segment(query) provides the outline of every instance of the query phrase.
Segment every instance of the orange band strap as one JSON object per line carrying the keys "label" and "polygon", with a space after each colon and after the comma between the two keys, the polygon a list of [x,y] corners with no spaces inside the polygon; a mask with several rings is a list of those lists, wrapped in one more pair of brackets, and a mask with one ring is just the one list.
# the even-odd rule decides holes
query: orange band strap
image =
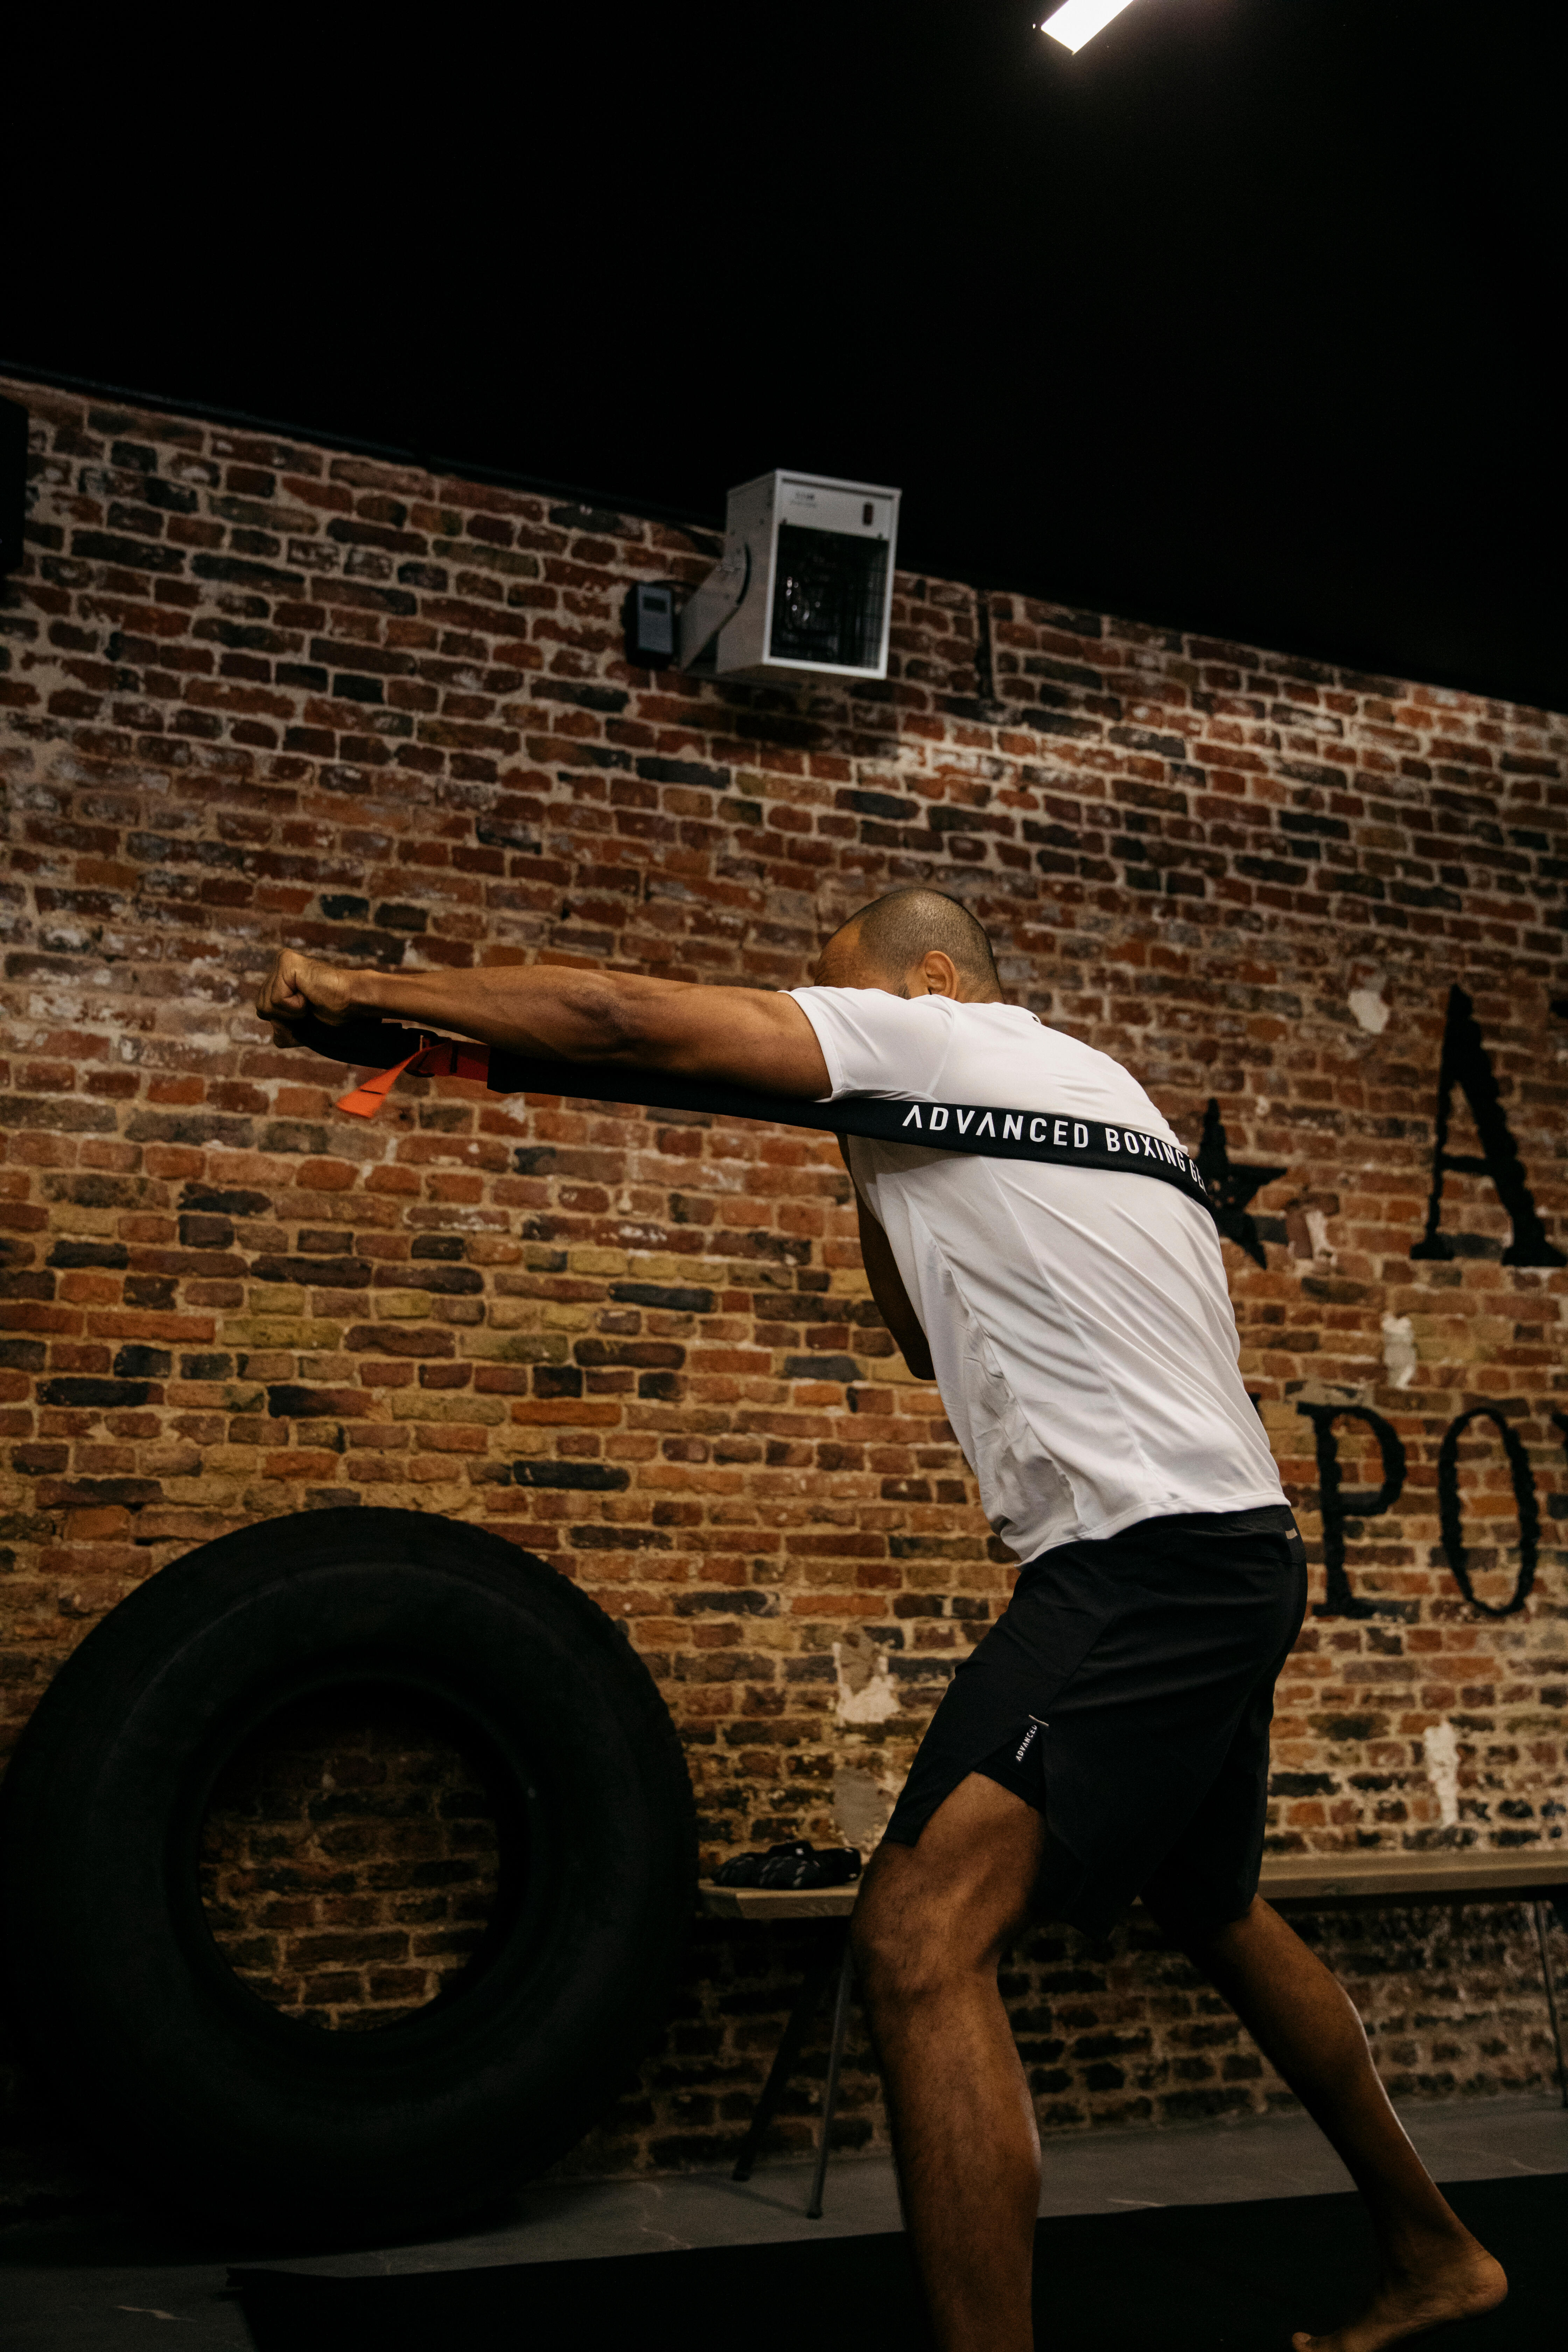
{"label": "orange band strap", "polygon": [[368,1118],[374,1117],[403,1073],[432,1076],[449,1075],[482,1083],[488,1079],[490,1048],[482,1045],[442,1041],[422,1045],[401,1063],[373,1076],[339,1099],[336,1108],[352,1116]]}

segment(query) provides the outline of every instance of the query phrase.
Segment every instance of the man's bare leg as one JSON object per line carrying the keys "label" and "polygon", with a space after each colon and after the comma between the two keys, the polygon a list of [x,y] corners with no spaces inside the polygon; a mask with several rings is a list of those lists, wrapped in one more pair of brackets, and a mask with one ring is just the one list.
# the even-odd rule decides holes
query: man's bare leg
{"label": "man's bare leg", "polygon": [[884,1843],[867,1872],[852,1927],[856,1958],[883,2074],[907,2229],[942,2352],[1032,2352],[1031,2266],[1039,2189],[1039,2147],[1033,2106],[995,1978],[1001,1951],[1025,1918],[1045,1836],[1041,1815],[1000,1785],[973,1773],[937,1809],[914,1848]]}
{"label": "man's bare leg", "polygon": [[1194,1960],[1224,1996],[1336,2149],[1367,2203],[1381,2254],[1381,2282],[1364,2311],[1325,2337],[1299,2333],[1291,2339],[1298,2352],[1376,2352],[1439,2324],[1492,2309],[1507,2294],[1506,2274],[1448,2207],[1400,2125],[1373,2066],[1360,2018],[1340,1984],[1277,1913],[1258,1897],[1244,1917],[1202,1937],[1180,1937]]}

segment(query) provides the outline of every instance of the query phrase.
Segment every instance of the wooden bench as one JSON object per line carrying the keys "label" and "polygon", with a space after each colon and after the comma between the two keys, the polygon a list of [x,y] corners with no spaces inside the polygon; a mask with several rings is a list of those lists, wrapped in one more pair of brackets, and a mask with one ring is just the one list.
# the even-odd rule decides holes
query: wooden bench
{"label": "wooden bench", "polygon": [[[1568,2108],[1568,2067],[1549,1944],[1550,1906],[1555,1905],[1568,1927],[1568,1846],[1544,1850],[1436,1849],[1426,1852],[1266,1856],[1259,1892],[1280,1908],[1366,1908],[1437,1901],[1516,1901],[1532,1910],[1563,2103]],[[727,1887],[705,1881],[700,1888],[700,1908],[709,1916],[759,1920],[821,1920],[826,1924],[819,1951],[809,1965],[745,2135],[731,2177],[739,2181],[749,2179],[763,2137],[798,2066],[805,2034],[828,1987],[836,1989],[820,2133],[807,2216],[820,2218],[853,1978],[847,1925],[858,1892],[855,1886],[802,1891]]]}

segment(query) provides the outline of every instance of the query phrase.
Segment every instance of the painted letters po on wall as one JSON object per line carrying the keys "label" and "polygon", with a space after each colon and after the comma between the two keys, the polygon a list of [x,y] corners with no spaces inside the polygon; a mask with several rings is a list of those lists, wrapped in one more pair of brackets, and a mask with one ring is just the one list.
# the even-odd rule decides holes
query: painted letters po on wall
{"label": "painted letters po on wall", "polygon": [[870,1840],[951,1667],[1004,1605],[1009,1582],[933,1392],[908,1379],[867,1297],[841,1167],[828,1139],[679,1115],[496,1101],[454,1081],[416,1082],[369,1128],[331,1113],[337,1072],[266,1044],[246,1004],[278,942],[388,966],[555,958],[771,987],[802,980],[823,933],[882,888],[919,878],[960,896],[991,929],[1010,993],[1136,1070],[1205,1171],[1221,1213],[1246,1371],[1310,1542],[1317,1604],[1280,1690],[1272,1838],[1284,1845],[1562,1839],[1564,1580],[1567,723],[1539,712],[1041,604],[902,574],[886,687],[778,692],[628,667],[620,615],[633,581],[700,577],[711,551],[700,536],[215,425],[12,384],[33,415],[34,482],[26,565],[3,590],[0,752],[8,801],[4,1316],[5,1706],[12,1733],[81,1630],[163,1561],[248,1517],[362,1500],[473,1517],[557,1564],[629,1624],[686,1736],[710,1854],[790,1833]]}

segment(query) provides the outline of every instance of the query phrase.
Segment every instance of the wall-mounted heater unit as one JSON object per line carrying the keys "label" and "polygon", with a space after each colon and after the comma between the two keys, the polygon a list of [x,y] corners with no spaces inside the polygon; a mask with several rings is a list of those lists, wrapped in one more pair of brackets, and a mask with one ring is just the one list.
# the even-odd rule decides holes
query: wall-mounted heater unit
{"label": "wall-mounted heater unit", "polygon": [[685,604],[679,620],[679,667],[740,679],[790,682],[835,677],[885,677],[900,492],[884,487],[778,470],[729,491],[723,559]]}

